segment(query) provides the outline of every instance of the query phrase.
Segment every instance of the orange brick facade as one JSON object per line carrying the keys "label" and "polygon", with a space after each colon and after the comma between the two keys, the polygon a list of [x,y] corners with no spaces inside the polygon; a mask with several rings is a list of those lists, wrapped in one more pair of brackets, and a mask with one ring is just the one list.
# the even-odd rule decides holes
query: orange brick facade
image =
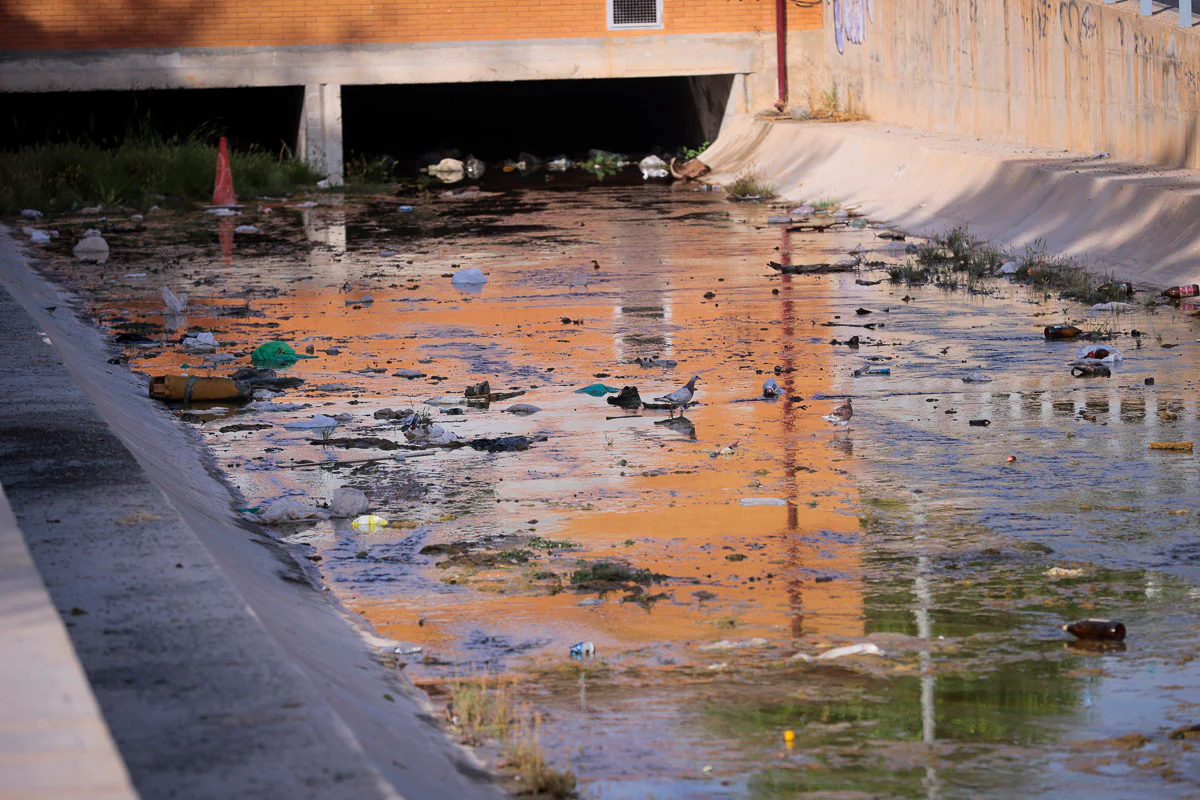
{"label": "orange brick facade", "polygon": [[[728,33],[775,30],[775,0],[664,0],[662,30],[608,31],[605,0],[294,0],[4,0],[0,5],[0,51],[339,45],[552,38]],[[819,29],[823,21],[820,3],[787,3],[789,31]]]}

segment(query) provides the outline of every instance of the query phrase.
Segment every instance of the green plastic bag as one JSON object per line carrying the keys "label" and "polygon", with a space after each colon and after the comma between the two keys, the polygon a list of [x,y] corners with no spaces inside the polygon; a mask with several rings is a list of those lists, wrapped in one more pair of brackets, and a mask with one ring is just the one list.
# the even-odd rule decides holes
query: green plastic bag
{"label": "green plastic bag", "polygon": [[593,397],[601,397],[607,394],[613,393],[617,393],[621,390],[615,388],[609,387],[601,383],[598,383],[576,390],[576,393],[580,393],[587,394]]}
{"label": "green plastic bag", "polygon": [[315,356],[298,355],[288,343],[281,341],[272,341],[259,346],[252,352],[252,363],[258,368],[282,368],[291,366],[301,359],[308,358],[315,358]]}

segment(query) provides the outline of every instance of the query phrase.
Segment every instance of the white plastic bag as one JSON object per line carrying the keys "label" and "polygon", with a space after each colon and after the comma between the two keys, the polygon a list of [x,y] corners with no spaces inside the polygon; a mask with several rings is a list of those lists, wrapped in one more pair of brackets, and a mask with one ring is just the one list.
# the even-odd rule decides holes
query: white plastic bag
{"label": "white plastic bag", "polygon": [[193,353],[207,353],[215,351],[218,347],[218,343],[211,332],[201,332],[191,336],[186,337],[181,341],[181,346],[185,351]]}
{"label": "white plastic bag", "polygon": [[345,518],[356,517],[366,513],[370,506],[367,496],[360,490],[347,487],[342,487],[333,492],[330,502],[330,516],[334,518]]}
{"label": "white plastic bag", "polygon": [[314,519],[323,519],[325,515],[321,510],[293,498],[284,498],[273,503],[264,511],[260,515],[261,521],[267,524],[275,524],[302,521]]}
{"label": "white plastic bag", "polygon": [[1077,350],[1075,360],[1070,363],[1074,365],[1088,365],[1120,363],[1124,357],[1118,349],[1110,345],[1084,345]]}
{"label": "white plastic bag", "polygon": [[167,309],[174,314],[182,314],[186,308],[188,299],[186,294],[179,296],[175,295],[169,287],[163,285],[161,293],[162,297]]}
{"label": "white plastic bag", "polygon": [[479,268],[473,267],[460,270],[453,275],[451,283],[457,285],[480,285],[487,282],[487,278]]}

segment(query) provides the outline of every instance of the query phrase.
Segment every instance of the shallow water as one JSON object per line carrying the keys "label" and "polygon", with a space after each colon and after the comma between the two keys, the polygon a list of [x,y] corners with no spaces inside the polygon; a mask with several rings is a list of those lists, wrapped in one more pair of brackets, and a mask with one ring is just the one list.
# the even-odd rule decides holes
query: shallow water
{"label": "shallow water", "polygon": [[[902,262],[905,250],[864,230],[802,235],[764,224],[770,210],[679,187],[641,186],[565,191],[513,191],[397,212],[398,198],[319,196],[316,207],[252,208],[242,217],[261,233],[233,235],[230,222],[186,214],[151,217],[146,232],[110,235],[115,260],[101,269],[67,268],[68,242],[55,247],[45,269],[80,292],[88,312],[112,329],[147,330],[165,345],[126,349],[134,370],[218,375],[247,364],[252,347],[275,337],[316,353],[285,372],[308,382],[276,401],[312,405],[296,412],[231,412],[196,426],[249,507],[291,494],[322,500],[343,484],[364,489],[390,528],[356,532],[344,521],[276,528],[314,561],[336,596],[406,648],[423,647],[403,668],[440,698],[442,681],[476,674],[512,678],[519,698],[539,713],[543,748],[577,775],[591,798],[859,796],[884,797],[1196,797],[1200,762],[1189,740],[1168,740],[1170,730],[1199,722],[1197,472],[1193,454],[1148,450],[1149,442],[1195,438],[1196,322],[1170,307],[1090,318],[1127,356],[1109,379],[1073,379],[1067,366],[1077,345],[1043,340],[1042,325],[1085,317],[1082,307],[999,281],[969,288],[891,285],[882,270],[781,278],[764,262],[816,263],[865,247],[870,261]],[[374,410],[412,407],[482,380],[522,396],[452,417],[425,407],[458,436],[545,435],[524,452],[489,454],[465,448],[398,462],[390,452],[325,446],[281,425],[316,413],[353,415],[334,436],[404,437]],[[636,385],[646,400],[674,389],[699,374],[699,404],[671,425],[666,412],[628,413],[574,390],[589,384]],[[647,586],[574,589],[573,571],[603,558],[664,576]],[[1079,649],[1059,626],[1087,616],[1121,618],[1131,631],[1123,647]],[[205,366],[202,356],[183,353],[157,325],[212,329],[233,363]],[[816,664],[786,662],[790,656],[871,640],[885,652]],[[160,286],[192,294],[187,321],[163,319]],[[479,293],[458,292],[444,275],[474,265],[490,278]],[[856,413],[848,431],[821,420],[845,396]],[[759,400],[760,386],[777,368],[787,399]],[[892,368],[891,376],[852,376],[871,357]],[[594,641],[596,657],[572,661],[569,645]],[[430,545],[465,545],[469,555],[421,554]],[[503,412],[514,401],[543,409],[525,418]],[[631,360],[653,354],[678,365],[643,368]],[[572,546],[548,551],[529,546],[533,535]],[[745,498],[780,498],[786,506],[743,506]],[[260,431],[221,432],[241,422],[272,424]],[[391,376],[401,367],[429,373],[416,381]],[[860,334],[858,350],[829,343]]]}

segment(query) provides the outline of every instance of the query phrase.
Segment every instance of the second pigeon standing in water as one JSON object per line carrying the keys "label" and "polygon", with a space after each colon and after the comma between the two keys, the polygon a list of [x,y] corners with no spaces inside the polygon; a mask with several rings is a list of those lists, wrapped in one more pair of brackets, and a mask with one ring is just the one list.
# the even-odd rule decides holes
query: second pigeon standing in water
{"label": "second pigeon standing in water", "polygon": [[662,397],[655,398],[655,401],[669,406],[672,418],[676,409],[686,409],[687,405],[691,402],[695,394],[695,385],[699,378],[698,376],[693,376],[684,386]]}

